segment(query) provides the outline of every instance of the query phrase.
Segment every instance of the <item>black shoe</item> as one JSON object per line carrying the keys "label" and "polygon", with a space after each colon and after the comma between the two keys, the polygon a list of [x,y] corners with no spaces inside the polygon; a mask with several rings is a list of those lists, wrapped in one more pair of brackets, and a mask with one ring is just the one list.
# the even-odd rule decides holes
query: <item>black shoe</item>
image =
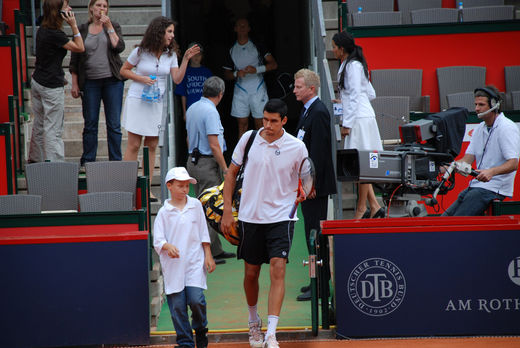
{"label": "black shoe", "polygon": [[233,258],[237,256],[236,255],[235,253],[229,253],[224,251],[220,254],[216,256],[214,256],[214,258],[223,259],[229,258]]}
{"label": "black shoe", "polygon": [[362,217],[362,219],[366,219],[370,218],[370,215],[371,213],[370,209],[367,208],[365,212]]}
{"label": "black shoe", "polygon": [[372,217],[373,218],[384,218],[386,214],[385,215],[385,210],[384,208],[380,208]]}
{"label": "black shoe", "polygon": [[207,335],[208,328],[199,331],[196,331],[195,339],[197,348],[207,348],[208,344],[208,340]]}
{"label": "black shoe", "polygon": [[303,293],[298,296],[297,297],[297,301],[310,301],[311,299],[311,291],[309,288],[309,290],[304,293]]}
{"label": "black shoe", "polygon": [[301,287],[300,291],[303,293],[304,293],[310,290],[310,285],[305,286]]}
{"label": "black shoe", "polygon": [[226,260],[224,259],[220,259],[220,258],[218,259],[214,259],[216,265],[223,264],[227,263],[226,262]]}
{"label": "black shoe", "polygon": [[154,197],[150,197],[150,202],[158,202],[158,198]]}

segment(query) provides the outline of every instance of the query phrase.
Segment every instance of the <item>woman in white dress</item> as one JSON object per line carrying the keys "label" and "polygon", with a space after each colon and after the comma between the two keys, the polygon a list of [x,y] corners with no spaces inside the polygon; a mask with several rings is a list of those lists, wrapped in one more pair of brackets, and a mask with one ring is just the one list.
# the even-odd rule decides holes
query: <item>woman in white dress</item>
{"label": "woman in white dress", "polygon": [[[200,51],[199,46],[193,46],[187,50],[179,67],[176,53],[177,45],[174,39],[174,22],[169,18],[160,16],[152,20],[148,27],[140,44],[132,51],[127,60],[123,65],[120,71],[122,77],[132,80],[123,110],[122,125],[128,132],[128,141],[123,160],[136,160],[144,136],[144,146],[149,146],[149,163],[152,177],[155,161],[155,153],[157,148],[163,108],[162,102],[167,83],[168,73],[172,76],[173,81],[177,84],[181,82],[184,76],[189,60]],[[142,93],[145,86],[151,86],[157,82],[160,92],[160,102],[148,102],[141,99]],[[158,201],[152,194],[151,201]],[[157,79],[151,79],[152,74]]]}
{"label": "woman in white dress", "polygon": [[[369,101],[375,98],[375,92],[368,78],[368,70],[366,61],[361,47],[354,43],[354,39],[348,32],[344,31],[333,35],[332,42],[334,56],[342,62],[338,72],[338,81],[343,111],[341,133],[345,138],[345,148],[350,149],[383,151],[383,149],[374,111]],[[385,217],[385,212],[378,202],[371,184],[358,184],[358,199],[354,219]],[[371,210],[367,210],[367,200]]]}

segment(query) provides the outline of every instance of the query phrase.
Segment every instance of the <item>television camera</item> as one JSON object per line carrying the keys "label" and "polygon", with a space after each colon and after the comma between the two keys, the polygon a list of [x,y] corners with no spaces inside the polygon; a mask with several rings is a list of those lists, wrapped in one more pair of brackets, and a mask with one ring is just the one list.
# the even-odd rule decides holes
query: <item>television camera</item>
{"label": "television camera", "polygon": [[[429,115],[424,118],[399,127],[401,144],[388,151],[369,151],[353,149],[337,150],[337,177],[339,181],[346,181],[362,183],[371,183],[382,189],[383,199],[389,208],[389,217],[418,216],[426,216],[426,207],[416,201],[424,200],[428,204],[433,206],[437,204],[436,196],[445,194],[455,186],[455,179],[452,173],[458,170],[464,175],[472,174],[471,170],[461,162],[453,162],[460,151],[465,131],[465,126],[468,115],[467,109],[456,107],[438,113]],[[432,197],[426,200],[421,197],[430,195]],[[441,168],[445,169],[441,176]]]}

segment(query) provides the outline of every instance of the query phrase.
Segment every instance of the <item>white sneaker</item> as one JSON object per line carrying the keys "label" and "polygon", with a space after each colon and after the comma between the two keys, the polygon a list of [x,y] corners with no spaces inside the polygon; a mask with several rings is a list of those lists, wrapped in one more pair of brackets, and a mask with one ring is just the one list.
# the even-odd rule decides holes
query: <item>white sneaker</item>
{"label": "white sneaker", "polygon": [[279,345],[276,339],[275,335],[268,335],[270,336],[266,336],[263,347],[266,348],[279,348]]}
{"label": "white sneaker", "polygon": [[255,322],[249,322],[249,342],[251,347],[254,348],[262,348],[263,346],[263,335],[261,330],[262,328],[262,322],[260,318],[259,321]]}

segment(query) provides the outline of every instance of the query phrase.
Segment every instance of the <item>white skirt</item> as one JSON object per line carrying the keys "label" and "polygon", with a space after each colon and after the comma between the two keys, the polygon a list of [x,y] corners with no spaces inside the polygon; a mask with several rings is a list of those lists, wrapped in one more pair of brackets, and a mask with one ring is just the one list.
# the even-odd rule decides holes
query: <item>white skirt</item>
{"label": "white skirt", "polygon": [[125,101],[123,112],[121,125],[128,131],[132,133],[144,136],[158,136],[162,118],[163,106],[163,102],[153,103],[144,102],[139,98],[128,96]]}
{"label": "white skirt", "polygon": [[344,149],[355,149],[368,151],[373,150],[383,151],[383,148],[377,122],[375,117],[363,117],[361,118],[356,118],[350,132],[350,135],[345,137],[345,142]]}

